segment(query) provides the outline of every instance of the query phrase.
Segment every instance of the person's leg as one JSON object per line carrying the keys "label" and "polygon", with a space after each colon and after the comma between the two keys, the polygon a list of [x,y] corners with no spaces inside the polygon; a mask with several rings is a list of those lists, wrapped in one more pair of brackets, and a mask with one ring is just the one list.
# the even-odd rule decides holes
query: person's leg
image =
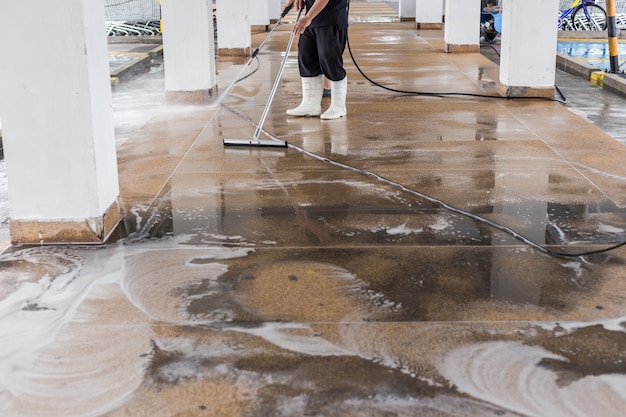
{"label": "person's leg", "polygon": [[331,81],[331,105],[325,112],[320,115],[320,118],[327,120],[340,118],[347,115],[346,99],[347,95],[347,76],[339,81]]}
{"label": "person's leg", "polygon": [[319,28],[324,30],[318,32],[318,40],[317,44],[320,58],[320,64],[326,77],[330,79],[332,92],[331,99],[331,105],[328,110],[321,115],[321,119],[334,119],[342,117],[347,114],[346,104],[347,88],[347,76],[343,64],[343,52],[345,48],[347,37],[347,30],[343,30],[336,27],[329,27],[327,28]]}
{"label": "person's leg", "polygon": [[324,76],[323,81],[323,97],[330,97],[331,95],[331,82],[328,78]]}
{"label": "person's leg", "polygon": [[323,77],[318,57],[315,29],[307,28],[304,33],[300,36],[298,44],[298,58],[302,87],[302,101],[298,107],[286,110],[288,115],[297,116],[319,116],[321,113],[321,103],[323,91]]}
{"label": "person's leg", "polygon": [[331,81],[340,81],[347,75],[343,63],[343,55],[347,40],[347,29],[343,30],[335,26],[324,27],[316,28],[316,48],[318,52],[318,62],[322,73]]}

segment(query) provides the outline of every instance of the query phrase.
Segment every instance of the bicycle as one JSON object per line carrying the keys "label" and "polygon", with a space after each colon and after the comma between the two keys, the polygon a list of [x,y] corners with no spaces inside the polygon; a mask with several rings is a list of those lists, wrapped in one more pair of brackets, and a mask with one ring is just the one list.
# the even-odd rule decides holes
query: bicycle
{"label": "bicycle", "polygon": [[482,4],[483,6],[481,13],[480,28],[480,36],[484,41],[486,43],[493,43],[501,32],[501,24],[502,20],[501,7],[501,0],[498,0],[495,6],[489,1],[483,0]]}
{"label": "bicycle", "polygon": [[558,22],[558,28],[562,30],[605,30],[607,26],[606,12],[604,8],[594,2],[596,0],[574,0],[569,8],[560,11]]}

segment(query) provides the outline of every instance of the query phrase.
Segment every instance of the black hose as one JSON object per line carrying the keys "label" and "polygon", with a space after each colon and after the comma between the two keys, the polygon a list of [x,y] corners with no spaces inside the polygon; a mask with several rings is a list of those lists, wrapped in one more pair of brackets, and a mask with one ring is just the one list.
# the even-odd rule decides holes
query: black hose
{"label": "black hose", "polygon": [[293,7],[293,5],[289,5],[284,8],[280,16],[280,18],[276,23],[268,35],[264,39],[260,45],[253,51],[246,65],[247,66],[251,65],[252,60],[256,60],[258,66],[252,71],[246,75],[234,81],[233,84],[238,83],[248,78],[257,72],[260,68],[260,62],[258,58],[258,55],[260,51],[271,36],[276,28],[282,23],[282,19],[286,16]]}
{"label": "black hose", "polygon": [[[468,211],[453,206],[441,200],[409,188],[401,184],[383,177],[371,171],[360,169],[319,155],[292,144],[287,145],[292,148],[315,159],[331,164],[340,168],[349,170],[372,177],[381,182],[393,186],[437,205],[449,211],[459,214],[495,228],[505,233],[545,254],[556,257],[575,258],[609,252],[626,245],[626,241],[601,249],[575,253],[569,253],[553,250],[536,243],[508,227]],[[469,93],[440,93],[407,91],[390,88],[373,81],[361,70],[353,55],[348,36],[347,43],[350,55],[355,66],[362,76],[372,84],[389,91],[403,94],[433,96],[467,96],[487,98],[511,99],[513,98],[491,95],[484,95]],[[223,107],[243,118],[256,127],[256,123],[244,114],[236,110],[222,104]],[[554,101],[565,104],[565,98],[559,88],[554,86],[564,100],[551,99],[543,97],[524,97],[528,99],[542,99],[550,101]],[[283,141],[263,129],[264,134],[275,140]],[[236,82],[242,80],[253,74],[249,74]]]}
{"label": "black hose", "polygon": [[437,97],[454,96],[463,96],[483,98],[501,99],[508,100],[531,100],[535,99],[556,102],[562,104],[566,104],[566,102],[562,100],[546,97],[512,97],[497,95],[492,95],[471,93],[449,92],[425,92],[401,90],[388,87],[381,84],[373,80],[365,74],[357,63],[351,48],[349,37],[349,35],[347,41],[348,50],[353,63],[361,75],[372,84],[378,87],[392,92],[409,95],[433,96]]}
{"label": "black hose", "polygon": [[[428,195],[386,178],[373,172],[348,165],[314,153],[292,144],[288,142],[288,147],[322,162],[328,163],[339,168],[351,171],[374,178],[378,181],[391,186],[428,201],[444,209],[472,219],[492,227],[505,233],[545,254],[555,257],[568,258],[576,258],[609,252],[618,248],[626,245],[626,241],[612,245],[612,246],[596,250],[572,253],[557,251],[536,243],[519,233],[509,227],[503,225],[471,212],[455,207],[441,200]],[[258,127],[254,121],[239,111],[222,104],[225,109],[237,115],[256,127]],[[274,136],[268,132],[262,129],[262,132],[268,137],[274,140],[283,141],[283,140]]]}

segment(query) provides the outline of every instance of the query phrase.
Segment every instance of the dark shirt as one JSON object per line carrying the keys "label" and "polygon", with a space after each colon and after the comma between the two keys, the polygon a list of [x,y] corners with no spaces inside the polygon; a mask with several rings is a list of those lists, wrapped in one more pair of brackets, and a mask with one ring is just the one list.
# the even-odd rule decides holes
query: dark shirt
{"label": "dark shirt", "polygon": [[[348,0],[329,0],[327,5],[313,20],[310,27],[317,27],[338,25],[340,28],[344,29],[348,27]],[[315,0],[305,0],[307,11],[311,8],[315,2]]]}

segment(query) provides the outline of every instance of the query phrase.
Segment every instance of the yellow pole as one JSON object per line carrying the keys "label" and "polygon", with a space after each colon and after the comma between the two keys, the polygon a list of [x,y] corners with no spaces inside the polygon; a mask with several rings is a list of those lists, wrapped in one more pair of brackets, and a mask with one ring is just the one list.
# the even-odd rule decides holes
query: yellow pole
{"label": "yellow pole", "polygon": [[[162,17],[159,21],[159,30],[162,34],[163,31],[162,20]],[[162,0],[158,0],[159,7],[160,5],[161,7],[161,4]]]}
{"label": "yellow pole", "polygon": [[608,41],[609,48],[610,62],[610,72],[615,73],[619,72],[618,47],[617,35],[616,18],[616,13],[615,0],[606,0],[607,21]]}

